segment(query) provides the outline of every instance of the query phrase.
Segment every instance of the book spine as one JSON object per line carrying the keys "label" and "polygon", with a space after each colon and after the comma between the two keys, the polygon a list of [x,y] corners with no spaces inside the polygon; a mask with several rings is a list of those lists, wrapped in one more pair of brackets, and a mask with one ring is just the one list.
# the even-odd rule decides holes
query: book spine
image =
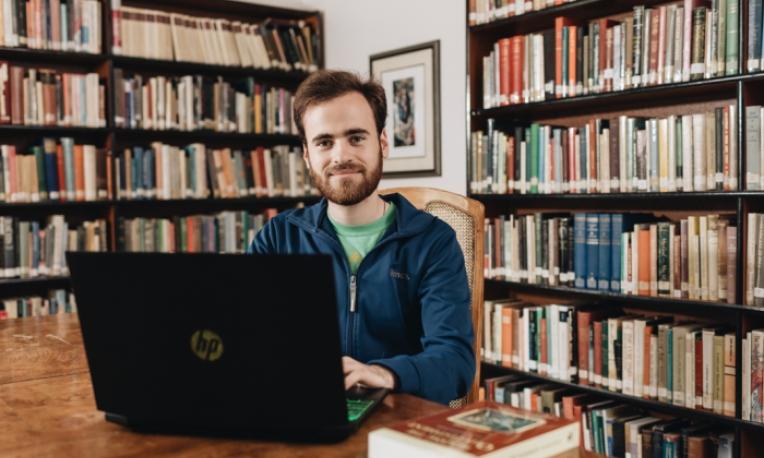
{"label": "book spine", "polygon": [[606,291],[610,290],[611,272],[613,269],[611,266],[612,247],[611,220],[611,215],[607,213],[603,213],[598,215],[599,226],[598,257],[597,289]]}

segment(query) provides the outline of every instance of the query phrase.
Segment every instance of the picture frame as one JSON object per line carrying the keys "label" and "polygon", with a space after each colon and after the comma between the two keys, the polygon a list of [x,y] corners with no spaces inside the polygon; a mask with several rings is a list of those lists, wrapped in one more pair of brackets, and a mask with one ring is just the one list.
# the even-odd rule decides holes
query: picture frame
{"label": "picture frame", "polygon": [[439,39],[370,56],[370,76],[384,86],[387,100],[388,113],[386,127],[389,142],[390,154],[383,164],[383,178],[441,176],[440,127],[440,102]]}

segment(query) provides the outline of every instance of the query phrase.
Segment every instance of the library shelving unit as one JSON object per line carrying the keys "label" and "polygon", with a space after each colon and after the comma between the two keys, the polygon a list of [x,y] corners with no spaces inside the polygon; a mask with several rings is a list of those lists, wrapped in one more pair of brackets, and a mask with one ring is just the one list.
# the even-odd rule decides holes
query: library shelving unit
{"label": "library shelving unit", "polygon": [[[507,281],[499,278],[485,278],[485,296],[488,300],[514,297],[531,302],[576,301],[603,307],[666,313],[728,325],[736,331],[736,370],[741,373],[742,339],[746,332],[764,325],[764,308],[744,305],[746,260],[747,214],[764,211],[764,191],[746,191],[746,174],[745,107],[764,103],[764,73],[747,73],[745,68],[748,40],[748,0],[731,0],[738,3],[738,41],[739,69],[732,75],[569,97],[483,108],[483,58],[490,54],[499,39],[554,30],[556,17],[564,17],[579,25],[599,19],[623,17],[639,4],[648,7],[685,3],[681,1],[638,0],[577,0],[561,5],[472,26],[467,17],[467,187],[469,196],[485,204],[487,219],[511,214],[596,212],[645,213],[663,216],[675,213],[694,215],[714,213],[726,216],[737,229],[737,250],[735,291],[736,303],[685,300],[669,297],[653,297],[630,295],[588,289]],[[722,104],[734,107],[738,122],[736,128],[738,188],[727,191],[609,193],[565,194],[475,193],[470,187],[473,176],[472,132],[486,131],[488,118],[493,120],[495,130],[509,132],[516,126],[526,127],[534,122],[557,126],[583,126],[589,119],[602,118],[612,119],[622,115],[654,117],[711,111]],[[511,374],[520,374],[542,382],[571,388],[653,411],[680,417],[712,421],[735,432],[734,457],[760,456],[764,440],[764,424],[742,420],[742,377],[736,376],[736,400],[734,417],[679,406],[570,382],[564,382],[542,375],[484,362],[481,368],[482,378]]]}
{"label": "library shelving unit", "polygon": [[[101,53],[93,53],[8,47],[0,47],[0,60],[16,65],[76,72],[96,72],[105,88],[105,104],[106,126],[97,128],[17,125],[0,125],[0,143],[14,145],[18,148],[25,148],[40,141],[44,137],[72,137],[77,144],[85,142],[96,146],[99,153],[132,146],[144,146],[156,141],[180,147],[197,142],[211,147],[250,148],[278,145],[300,146],[298,135],[280,134],[255,134],[229,133],[206,130],[187,131],[134,129],[114,126],[114,91],[115,69],[121,69],[126,73],[175,76],[190,75],[230,78],[252,77],[256,82],[293,91],[310,74],[306,71],[289,71],[140,58],[113,54],[112,49],[112,1],[101,0]],[[39,220],[54,214],[62,214],[71,222],[93,219],[105,219],[107,223],[107,245],[111,251],[117,249],[116,224],[119,217],[170,217],[229,210],[261,211],[267,208],[286,209],[297,205],[315,203],[319,198],[309,195],[297,197],[256,197],[159,200],[117,200],[115,196],[109,199],[92,201],[45,201],[30,203],[0,203],[0,215]],[[309,24],[318,38],[318,67],[323,67],[323,20],[321,12],[291,9],[233,1],[193,0],[132,1],[126,0],[115,4],[184,14],[256,23],[270,18],[274,20],[300,20]],[[69,279],[65,276],[49,277],[40,277],[0,279],[0,298],[47,294],[50,289],[69,288]]]}

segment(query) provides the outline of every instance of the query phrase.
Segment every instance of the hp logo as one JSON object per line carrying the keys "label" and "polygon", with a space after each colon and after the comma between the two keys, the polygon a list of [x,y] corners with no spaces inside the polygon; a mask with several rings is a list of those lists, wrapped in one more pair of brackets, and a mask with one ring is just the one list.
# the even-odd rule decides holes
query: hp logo
{"label": "hp logo", "polygon": [[222,340],[219,335],[212,331],[208,330],[197,330],[191,337],[191,349],[196,356],[202,360],[212,362],[216,361],[222,356],[224,348]]}

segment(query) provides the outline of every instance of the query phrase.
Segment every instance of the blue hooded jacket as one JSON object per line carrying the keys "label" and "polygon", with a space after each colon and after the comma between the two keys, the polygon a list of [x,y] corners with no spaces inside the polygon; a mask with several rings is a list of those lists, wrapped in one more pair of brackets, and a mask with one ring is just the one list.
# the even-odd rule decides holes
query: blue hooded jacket
{"label": "blue hooded jacket", "polygon": [[382,197],[396,205],[395,219],[378,243],[361,262],[356,275],[352,275],[345,252],[328,218],[326,198],[307,208],[289,210],[270,220],[255,238],[250,248],[251,253],[306,254],[330,254],[333,259],[339,323],[343,353],[364,363],[381,365],[393,371],[398,381],[398,390],[445,404],[466,394],[474,377],[473,327],[470,310],[470,296],[463,255],[452,228],[443,221],[417,209],[398,193]]}

